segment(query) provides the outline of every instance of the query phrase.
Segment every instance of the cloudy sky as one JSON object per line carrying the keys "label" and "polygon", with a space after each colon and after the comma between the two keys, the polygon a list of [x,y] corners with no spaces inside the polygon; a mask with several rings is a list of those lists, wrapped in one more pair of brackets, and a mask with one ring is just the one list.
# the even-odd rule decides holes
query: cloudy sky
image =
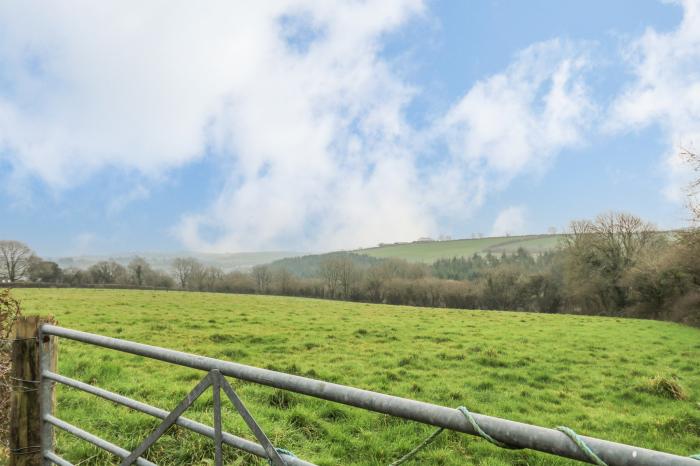
{"label": "cloudy sky", "polygon": [[299,0],[258,2],[12,0],[0,2],[0,238],[24,239],[42,255],[189,250],[228,252],[262,250],[318,251],[413,239],[421,236],[536,233],[608,210],[628,210],[669,229],[686,223],[683,193],[690,171],[675,157],[680,146],[700,148],[700,0],[662,2],[647,0],[570,2],[485,0],[479,2],[400,0],[354,1]]}

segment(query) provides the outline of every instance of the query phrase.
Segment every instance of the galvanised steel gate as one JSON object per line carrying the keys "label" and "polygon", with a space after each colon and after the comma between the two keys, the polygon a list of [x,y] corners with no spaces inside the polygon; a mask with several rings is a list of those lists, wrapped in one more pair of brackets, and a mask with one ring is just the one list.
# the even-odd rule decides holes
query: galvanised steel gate
{"label": "galvanised steel gate", "polygon": [[[474,413],[470,421],[459,410],[437,405],[230,362],[65,328],[45,323],[40,327],[38,342],[45,341],[47,336],[55,336],[205,371],[206,375],[175,409],[169,412],[103,389],[51,372],[51,358],[42,345],[40,382],[42,433],[41,453],[46,464],[71,465],[53,451],[53,428],[59,428],[122,458],[121,465],[154,465],[141,456],[173,424],[212,438],[215,444],[215,465],[222,465],[222,445],[226,444],[269,460],[274,465],[313,465],[275,448],[226,380],[226,376],[402,418],[473,435],[488,435],[497,441],[516,448],[527,448],[585,462],[593,462],[572,439],[560,431]],[[161,424],[131,452],[113,444],[55,417],[52,412],[51,385],[55,382],[75,388],[163,420]],[[700,462],[694,459],[588,437],[580,436],[581,440],[609,466],[699,466]],[[223,432],[221,426],[221,390],[229,398],[257,439],[257,443]],[[213,428],[191,420],[182,416],[186,409],[209,387],[213,388],[214,411]]]}

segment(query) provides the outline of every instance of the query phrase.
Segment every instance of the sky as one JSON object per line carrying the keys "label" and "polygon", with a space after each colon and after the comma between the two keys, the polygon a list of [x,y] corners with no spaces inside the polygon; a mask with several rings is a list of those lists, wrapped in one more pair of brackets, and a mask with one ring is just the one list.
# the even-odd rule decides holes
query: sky
{"label": "sky", "polygon": [[410,241],[425,236],[512,235],[563,231],[570,221],[613,210],[634,213],[665,229],[687,226],[684,190],[692,173],[678,155],[680,149],[700,147],[700,0],[669,1],[631,0],[581,2],[494,0],[471,1],[389,0],[366,1],[284,0],[254,2],[116,1],[112,2],[11,0],[0,2],[0,239],[24,240],[41,256],[183,251],[230,252],[273,250],[315,252],[371,246],[381,242]]}

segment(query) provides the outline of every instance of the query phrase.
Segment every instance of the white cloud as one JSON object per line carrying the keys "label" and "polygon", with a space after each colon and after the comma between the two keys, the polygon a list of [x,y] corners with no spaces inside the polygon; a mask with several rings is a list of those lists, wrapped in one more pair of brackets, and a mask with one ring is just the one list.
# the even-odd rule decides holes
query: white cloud
{"label": "white cloud", "polygon": [[[251,3],[221,2],[198,4],[163,2],[112,2],[105,4],[76,0],[69,2],[2,2],[0,10],[0,84],[0,151],[13,167],[15,177],[37,177],[57,191],[80,183],[100,170],[116,168],[152,179],[213,152],[221,156],[226,183],[213,204],[186,215],[174,229],[188,248],[225,251],[244,249],[286,247],[310,250],[356,246],[435,234],[442,219],[463,218],[481,204],[489,191],[505,186],[514,176],[541,166],[561,149],[578,144],[592,108],[581,79],[587,62],[578,46],[553,40],[524,50],[504,72],[481,80],[431,129],[413,128],[406,120],[405,107],[419,90],[406,81],[380,53],[384,37],[424,13],[422,1],[333,2],[306,0]],[[148,193],[139,180],[112,203],[114,210]],[[438,147],[445,145],[450,149],[443,155]]]}
{"label": "white cloud", "polygon": [[576,145],[582,142],[582,133],[590,123],[593,116],[594,107],[589,98],[582,78],[582,72],[588,64],[585,55],[576,45],[556,40],[533,45],[520,52],[513,63],[503,72],[476,83],[462,99],[449,110],[442,123],[453,153],[460,157],[466,165],[479,167],[501,174],[507,180],[514,175],[540,164],[564,147]]}
{"label": "white cloud", "polygon": [[685,0],[679,2],[684,8],[683,18],[677,29],[663,34],[650,28],[626,50],[626,58],[635,76],[634,82],[617,98],[612,107],[607,127],[609,131],[637,130],[656,123],[664,130],[668,143],[668,148],[663,160],[668,182],[665,193],[669,199],[678,201],[683,198],[683,188],[690,179],[690,169],[678,156],[681,146],[700,146],[700,0]]}
{"label": "white cloud", "polygon": [[517,235],[526,233],[526,222],[525,218],[526,210],[524,206],[511,206],[500,211],[494,222],[491,234],[493,236],[502,236]]}
{"label": "white cloud", "polygon": [[[506,70],[478,82],[450,109],[433,130],[436,140],[446,141],[448,149],[447,161],[443,163],[443,175],[436,178],[436,199],[454,199],[465,192],[469,196],[466,204],[474,208],[479,207],[489,192],[503,188],[516,176],[545,169],[552,157],[567,147],[577,147],[585,142],[584,134],[596,116],[596,108],[589,96],[583,79],[589,65],[585,45],[555,40],[532,45],[520,52]],[[443,179],[448,179],[451,192],[445,190]]]}

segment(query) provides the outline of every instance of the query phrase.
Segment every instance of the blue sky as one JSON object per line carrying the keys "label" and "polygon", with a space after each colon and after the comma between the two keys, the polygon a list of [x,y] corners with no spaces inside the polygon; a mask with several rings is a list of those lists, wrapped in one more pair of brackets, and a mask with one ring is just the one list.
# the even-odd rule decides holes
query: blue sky
{"label": "blue sky", "polygon": [[442,235],[541,233],[611,209],[633,212],[667,229],[687,225],[682,193],[690,172],[675,156],[680,145],[695,147],[700,143],[700,13],[700,2],[616,1],[395,1],[334,3],[294,0],[253,6],[241,5],[115,2],[101,8],[82,2],[3,2],[0,17],[0,238],[21,239],[45,256],[123,252],[195,250],[225,252],[264,250],[318,251]]}

